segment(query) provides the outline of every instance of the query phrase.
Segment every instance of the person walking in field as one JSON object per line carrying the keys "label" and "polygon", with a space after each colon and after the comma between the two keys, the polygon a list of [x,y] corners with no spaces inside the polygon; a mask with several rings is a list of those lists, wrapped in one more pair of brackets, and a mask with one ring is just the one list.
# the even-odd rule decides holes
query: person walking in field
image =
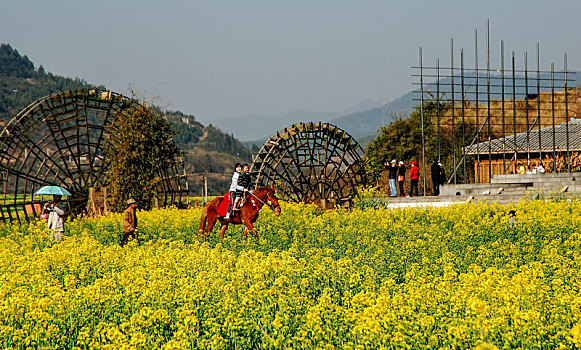
{"label": "person walking in field", "polygon": [[397,178],[399,186],[399,192],[401,197],[405,197],[404,190],[404,185],[406,172],[406,168],[403,161],[399,161],[398,174],[398,178]]}
{"label": "person walking in field", "polygon": [[67,204],[61,201],[62,197],[61,195],[53,195],[53,199],[52,203],[48,202],[44,209],[48,214],[48,228],[52,230],[52,234],[56,241],[60,241],[65,231],[64,227],[66,219]]}
{"label": "person walking in field", "polygon": [[129,236],[135,239],[140,243],[138,236],[137,237],[138,221],[136,215],[135,209],[137,205],[136,201],[134,199],[130,199],[127,201],[128,207],[123,214],[123,225],[122,223],[123,236],[120,244],[122,247],[128,243]]}
{"label": "person walking in field", "polygon": [[416,196],[418,196],[418,187],[419,175],[420,175],[419,171],[419,167],[418,167],[416,162],[414,161],[413,161],[409,164],[411,165],[410,174],[410,192],[409,196],[412,197],[414,196],[414,191]]}
{"label": "person walking in field", "polygon": [[395,159],[394,159],[389,163],[391,164],[386,164],[386,167],[388,171],[388,178],[390,189],[391,195],[389,196],[393,197],[397,197],[396,183],[397,171],[397,163]]}
{"label": "person walking in field", "polygon": [[244,191],[243,187],[239,185],[239,177],[242,170],[242,167],[240,163],[236,163],[235,166],[235,171],[232,177],[231,184],[229,191],[230,195],[229,196],[230,201],[225,218],[227,221],[230,217],[230,216],[235,204],[236,195],[236,191]]}

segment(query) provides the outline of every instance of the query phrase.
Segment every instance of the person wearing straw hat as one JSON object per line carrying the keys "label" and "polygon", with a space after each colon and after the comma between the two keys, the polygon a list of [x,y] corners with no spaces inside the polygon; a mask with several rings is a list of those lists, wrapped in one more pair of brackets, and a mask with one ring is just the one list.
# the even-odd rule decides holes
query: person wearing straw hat
{"label": "person wearing straw hat", "polygon": [[127,203],[129,207],[124,211],[123,216],[123,223],[122,227],[123,231],[123,237],[120,244],[122,247],[128,243],[129,236],[130,236],[138,241],[138,245],[140,242],[138,236],[137,236],[138,222],[136,215],[135,209],[137,205],[136,201],[133,199],[128,199]]}
{"label": "person wearing straw hat", "polygon": [[44,211],[48,213],[48,228],[52,230],[53,236],[57,242],[61,240],[65,230],[64,227],[66,219],[67,205],[61,201],[62,197],[61,195],[53,195],[53,201],[46,204],[44,210]]}

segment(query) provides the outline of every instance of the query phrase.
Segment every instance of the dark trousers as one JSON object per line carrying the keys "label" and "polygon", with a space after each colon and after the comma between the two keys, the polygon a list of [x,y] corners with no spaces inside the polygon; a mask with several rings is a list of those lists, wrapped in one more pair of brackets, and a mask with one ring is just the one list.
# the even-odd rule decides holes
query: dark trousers
{"label": "dark trousers", "polygon": [[231,213],[234,203],[235,199],[236,195],[235,197],[236,192],[234,191],[230,191],[229,200],[230,198],[230,203],[227,210],[227,213]]}
{"label": "dark trousers", "polygon": [[130,231],[128,232],[123,232],[123,237],[120,244],[122,247],[128,243],[129,236],[130,236],[134,239],[137,239],[139,245],[140,245],[140,241],[139,239],[136,231]]}
{"label": "dark trousers", "polygon": [[411,179],[410,182],[410,192],[409,196],[412,197],[414,196],[414,188],[415,190],[415,195],[418,196],[418,179]]}
{"label": "dark trousers", "polygon": [[398,181],[399,189],[400,196],[403,197],[405,196],[404,191],[404,181]]}
{"label": "dark trousers", "polygon": [[439,187],[440,183],[439,185],[439,180],[432,180],[433,186],[434,195],[437,196],[439,196]]}

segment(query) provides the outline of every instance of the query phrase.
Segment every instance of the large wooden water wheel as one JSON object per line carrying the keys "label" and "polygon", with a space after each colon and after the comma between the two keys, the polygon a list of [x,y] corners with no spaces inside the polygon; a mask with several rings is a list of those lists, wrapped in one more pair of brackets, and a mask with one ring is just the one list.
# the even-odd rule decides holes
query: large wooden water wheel
{"label": "large wooden water wheel", "polygon": [[366,184],[367,180],[364,164],[362,158],[363,152],[357,141],[345,131],[331,124],[310,122],[292,125],[278,132],[265,143],[255,157],[251,172],[256,177],[256,183],[275,187],[282,196],[297,202],[316,203],[327,208],[336,205],[349,205],[356,194],[357,186]]}
{"label": "large wooden water wheel", "polygon": [[[91,189],[100,189],[106,187],[107,160],[104,156],[104,145],[108,131],[115,129],[116,117],[120,113],[132,113],[138,104],[136,100],[128,98],[114,92],[95,89],[82,89],[60,92],[38,99],[25,108],[7,124],[0,134],[0,204],[0,222],[27,221],[39,216],[41,201],[34,193],[43,185],[59,185],[67,188],[73,195],[67,199],[71,212],[79,212],[86,208]],[[180,159],[174,159],[168,166],[158,169],[160,181],[157,198],[159,205],[165,205],[179,200],[185,192],[183,166]]]}

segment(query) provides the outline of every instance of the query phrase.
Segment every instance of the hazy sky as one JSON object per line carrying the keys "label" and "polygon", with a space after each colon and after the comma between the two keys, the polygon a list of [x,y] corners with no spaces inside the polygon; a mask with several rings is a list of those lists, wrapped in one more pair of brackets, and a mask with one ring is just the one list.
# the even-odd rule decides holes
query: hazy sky
{"label": "hazy sky", "polygon": [[311,111],[338,111],[368,99],[387,103],[412,89],[411,67],[418,64],[418,47],[423,46],[424,64],[434,64],[436,57],[440,57],[442,65],[449,65],[450,38],[454,36],[456,52],[463,46],[466,61],[473,62],[474,28],[479,30],[480,52],[485,53],[486,18],[490,19],[492,56],[493,64],[498,61],[500,40],[504,39],[506,52],[516,51],[518,62],[527,50],[533,58],[536,43],[540,41],[542,68],[548,68],[553,61],[558,69],[563,67],[563,53],[568,52],[569,69],[581,69],[581,1],[513,0],[396,1],[292,0],[201,1],[157,0],[124,1],[120,0],[2,0],[0,7],[0,42],[9,43],[37,65],[42,64],[46,70],[59,75],[83,78],[94,84],[102,84],[117,92],[128,93],[130,85],[146,97],[158,96],[168,108],[196,115],[201,121],[251,114],[275,115],[302,108]]}

